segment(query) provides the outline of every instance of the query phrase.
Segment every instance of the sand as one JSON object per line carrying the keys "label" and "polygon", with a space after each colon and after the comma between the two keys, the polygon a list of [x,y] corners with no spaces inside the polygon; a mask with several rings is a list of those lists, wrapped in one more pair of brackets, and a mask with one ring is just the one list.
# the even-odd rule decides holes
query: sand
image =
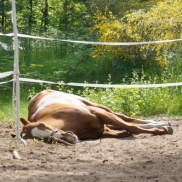
{"label": "sand", "polygon": [[149,134],[142,134],[122,139],[103,139],[88,141],[84,141],[72,146],[66,146],[62,144],[48,144],[41,141],[33,140],[26,140],[28,146],[24,147],[22,143],[18,141],[13,141],[13,145],[20,155],[21,159],[14,159],[12,153],[9,149],[9,145],[12,139],[10,134],[15,130],[14,126],[9,124],[1,125],[0,136],[1,141],[0,146],[0,182],[82,182],[84,181],[89,182],[136,182],[173,182],[182,181],[182,119],[170,119],[174,131],[173,135],[154,136]]}

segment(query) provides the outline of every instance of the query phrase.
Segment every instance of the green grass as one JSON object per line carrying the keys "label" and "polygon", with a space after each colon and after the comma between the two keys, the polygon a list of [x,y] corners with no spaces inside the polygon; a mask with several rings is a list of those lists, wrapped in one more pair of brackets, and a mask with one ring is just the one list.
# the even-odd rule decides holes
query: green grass
{"label": "green grass", "polygon": [[[13,122],[15,121],[16,109],[16,107],[14,103],[13,105],[12,98],[12,92],[7,92],[8,91],[4,92],[4,93],[0,95],[0,105],[1,109],[0,116],[0,123]],[[29,100],[30,99],[26,99],[26,94],[22,94],[21,97],[20,107],[21,111],[19,112],[21,112],[21,116],[27,118],[27,114],[28,114],[27,108]]]}
{"label": "green grass", "polygon": [[[20,77],[23,77],[39,79],[56,82],[60,81],[67,82],[78,82],[118,84],[124,83],[125,84],[142,84],[159,83],[182,82],[182,76],[181,72],[182,68],[182,59],[180,58],[169,61],[169,66],[162,70],[159,70],[156,66],[149,68],[140,67],[140,69],[135,67],[129,62],[111,61],[106,57],[101,61],[89,57],[87,53],[73,51],[73,54],[67,54],[63,56],[56,56],[51,52],[52,50],[47,49],[48,52],[43,52],[46,50],[36,51],[25,55],[25,53],[20,53]],[[182,86],[174,87],[168,87],[140,89],[111,89],[80,87],[73,87],[52,85],[28,83],[23,82],[20,87],[21,99],[21,117],[27,118],[27,107],[31,97],[41,90],[49,88],[77,94],[95,102],[102,104],[110,108],[116,112],[120,112],[130,116],[138,117],[161,116],[182,116]],[[0,115],[0,122],[7,122],[9,117],[12,115],[12,83],[0,85],[0,106],[1,110]],[[8,71],[13,69],[13,60],[11,54],[3,54],[0,58],[0,72]],[[11,79],[11,77],[3,79],[0,79],[0,81],[3,81]]]}
{"label": "green grass", "polygon": [[[63,91],[71,93],[75,93],[84,97],[94,102],[102,104],[110,108],[116,112],[124,113],[129,116],[135,117],[168,116],[175,116],[173,117],[181,116],[182,107],[181,88],[177,87],[173,88],[165,87],[160,88],[142,89],[114,89],[90,88],[86,87],[82,89],[77,89],[76,92],[73,88],[67,87],[58,87],[57,90]],[[0,120],[3,122],[7,122],[7,120],[12,114],[12,109],[11,94],[9,93],[5,97],[1,95],[1,100],[0,104],[2,109],[1,108]],[[27,118],[27,108],[30,97],[35,94],[35,90],[31,89],[25,93],[22,86],[21,90],[22,94],[21,95],[21,104],[20,102],[21,110],[21,117]],[[42,90],[41,87],[39,90],[37,87],[37,91]],[[13,121],[12,119],[9,121]],[[50,88],[52,87],[47,87]]]}

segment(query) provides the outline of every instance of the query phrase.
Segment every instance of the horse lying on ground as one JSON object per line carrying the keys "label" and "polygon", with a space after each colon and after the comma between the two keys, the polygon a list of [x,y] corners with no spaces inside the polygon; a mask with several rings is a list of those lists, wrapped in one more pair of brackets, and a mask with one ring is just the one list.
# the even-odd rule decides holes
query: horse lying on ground
{"label": "horse lying on ground", "polygon": [[115,113],[105,106],[94,103],[79,96],[52,90],[44,90],[39,93],[32,98],[29,104],[28,109],[28,120],[21,118],[19,119],[24,125],[20,134],[25,139],[37,138],[48,139],[49,137],[53,137],[68,142],[66,143],[74,144],[81,140],[87,139],[110,138],[121,138],[129,136],[133,134],[147,133],[157,135],[168,134],[172,134],[173,130],[169,122],[157,122],[150,120],[134,119],[118,113]]}

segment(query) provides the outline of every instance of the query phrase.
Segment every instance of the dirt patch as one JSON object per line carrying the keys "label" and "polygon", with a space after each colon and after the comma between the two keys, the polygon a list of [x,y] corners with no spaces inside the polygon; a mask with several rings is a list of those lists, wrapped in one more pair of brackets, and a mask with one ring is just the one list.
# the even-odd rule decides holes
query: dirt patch
{"label": "dirt patch", "polygon": [[49,182],[58,182],[62,181],[67,182],[75,181],[79,182],[83,181],[92,182],[98,181],[103,182],[131,182],[136,181],[143,182],[159,182],[163,181],[168,182],[180,182],[182,178],[182,128],[181,119],[170,121],[174,130],[174,135],[169,135],[155,136],[144,134],[124,139],[106,139],[91,141],[85,141],[73,146],[66,146],[59,144],[47,144],[40,141],[27,140],[27,147],[25,147],[18,141],[18,151],[21,157],[21,160],[14,159],[12,154],[9,150],[9,145],[12,139],[11,139],[10,134],[15,129],[10,126],[1,125],[0,136],[1,141],[0,146],[0,182]]}

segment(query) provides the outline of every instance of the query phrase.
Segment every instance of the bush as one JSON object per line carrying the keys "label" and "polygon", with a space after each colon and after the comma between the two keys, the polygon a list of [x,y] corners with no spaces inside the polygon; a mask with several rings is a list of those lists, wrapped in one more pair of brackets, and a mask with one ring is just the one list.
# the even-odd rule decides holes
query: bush
{"label": "bush", "polygon": [[[95,15],[95,25],[92,30],[96,35],[100,37],[99,41],[106,42],[145,42],[159,40],[179,39],[181,37],[182,21],[182,5],[181,7],[182,1],[180,0],[169,0],[167,1],[162,1],[148,10],[143,9],[127,12],[123,18],[119,19],[114,16],[107,8],[104,13],[97,11]],[[169,43],[163,43],[143,45],[133,46],[97,46],[95,50],[92,52],[92,56],[107,55],[109,52],[111,61],[113,61],[116,59],[124,62],[129,60],[134,65],[141,67],[141,65],[147,66],[146,65],[150,66],[156,62],[159,66],[164,67],[167,65],[167,59],[170,53],[174,53],[180,50],[181,46],[180,42],[171,42]]]}

